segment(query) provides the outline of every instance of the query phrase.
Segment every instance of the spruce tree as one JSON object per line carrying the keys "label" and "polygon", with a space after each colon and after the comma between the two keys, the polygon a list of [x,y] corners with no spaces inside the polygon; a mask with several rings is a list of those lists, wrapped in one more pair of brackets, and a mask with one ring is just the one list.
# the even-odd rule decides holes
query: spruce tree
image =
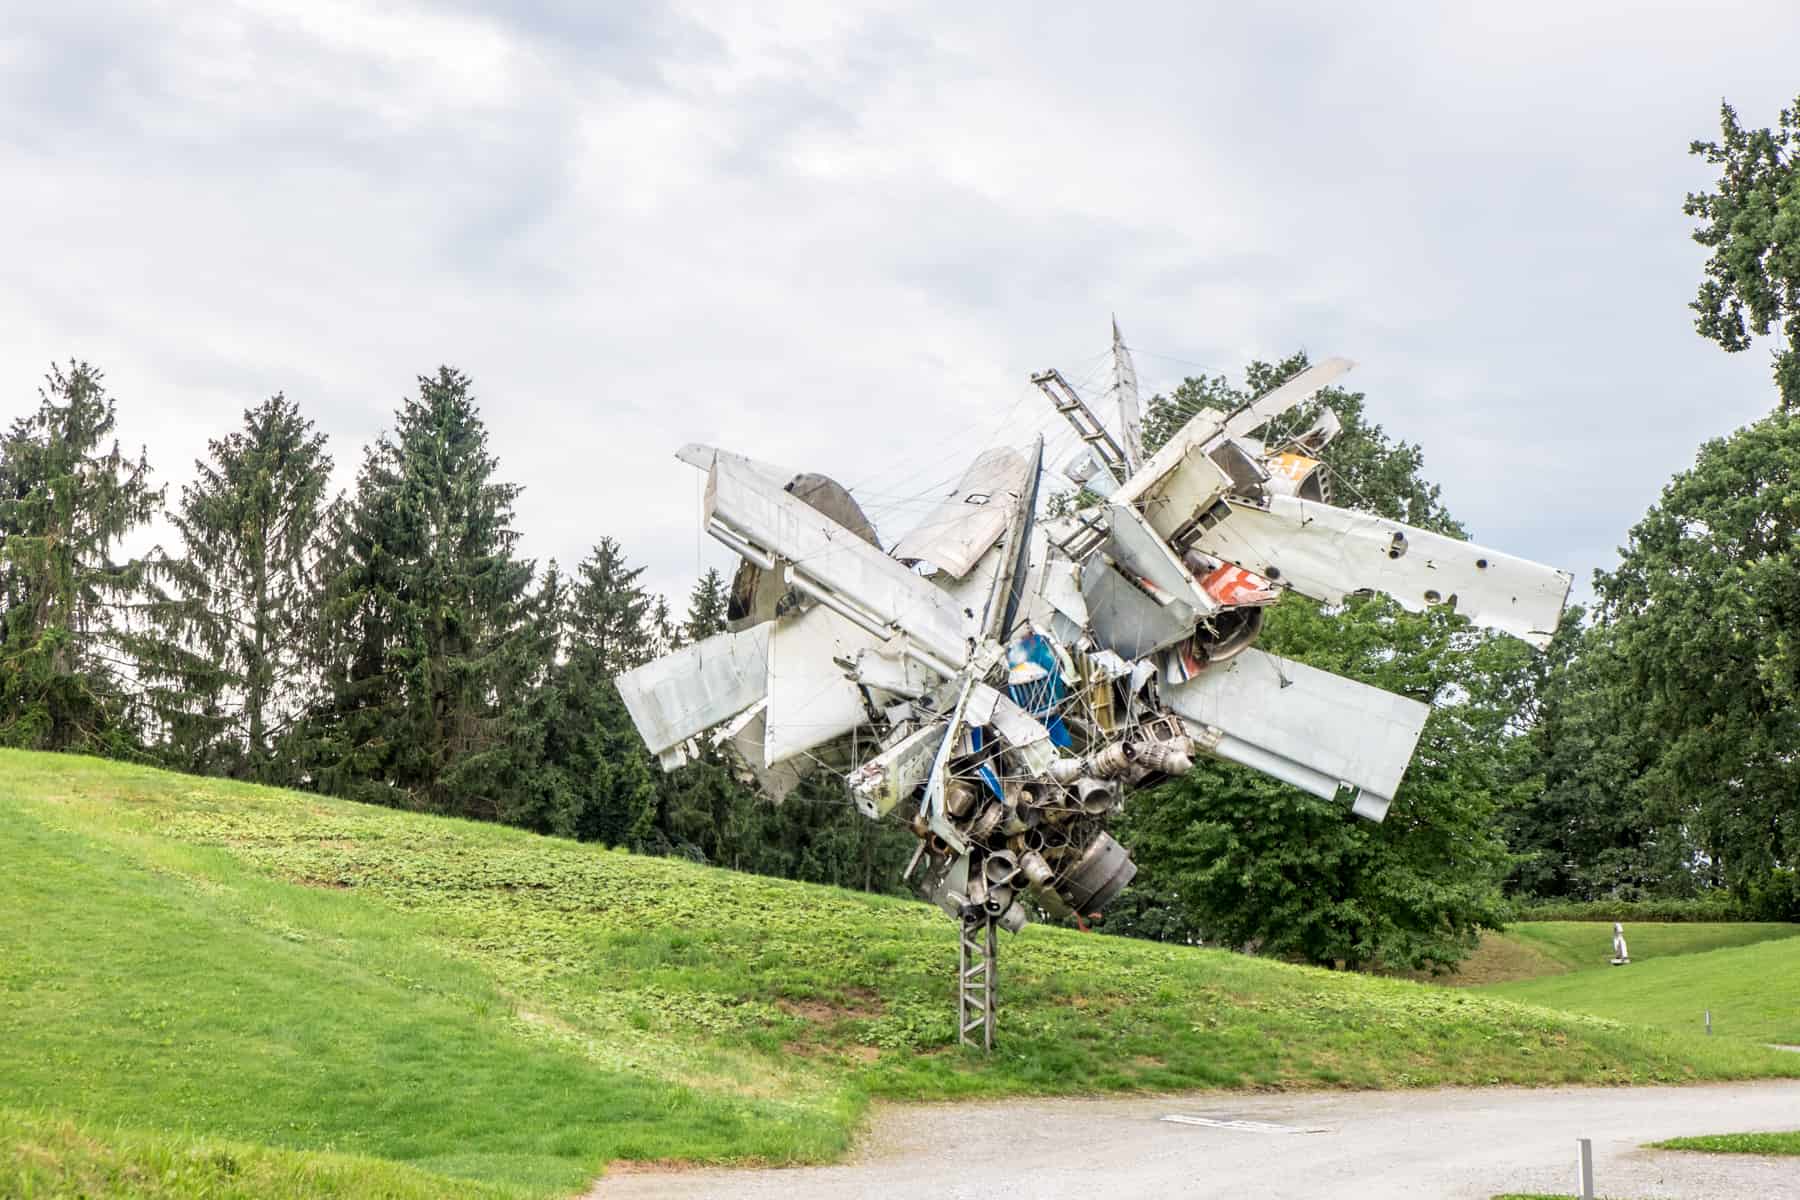
{"label": "spruce tree", "polygon": [[153,587],[152,633],[136,640],[140,677],[165,733],[165,753],[187,769],[230,773],[266,782],[283,781],[287,773],[275,749],[298,715],[313,678],[307,653],[319,606],[316,574],[332,459],[325,453],[325,438],[280,394],[245,412],[243,429],[209,442],[209,457],[196,463],[197,479],[183,488],[180,506],[169,518],[183,538],[183,556],[168,565],[169,588]]}
{"label": "spruce tree", "polygon": [[339,520],[327,558],[324,659],[326,702],[313,721],[311,770],[320,786],[441,812],[503,820],[520,802],[529,763],[520,762],[519,695],[542,665],[536,658],[531,563],[514,557],[513,504],[520,488],[494,479],[497,466],[466,375],[447,367],[419,379],[419,392],[397,410],[395,430],[366,451],[353,501]]}
{"label": "spruce tree", "polygon": [[154,516],[163,494],[149,484],[150,469],[143,455],[127,460],[112,435],[116,424],[115,405],[97,368],[74,361],[49,372],[35,413],[12,424],[0,453],[0,593],[5,593],[5,626],[0,635],[0,744],[123,754],[136,745],[129,704],[130,670],[120,645],[130,610],[147,575],[145,558],[112,559],[120,541]]}
{"label": "spruce tree", "polygon": [[696,583],[690,594],[689,610],[681,631],[686,643],[698,642],[724,630],[728,603],[728,589],[719,570],[709,568]]}
{"label": "spruce tree", "polygon": [[613,677],[654,657],[660,650],[654,627],[654,602],[639,581],[643,569],[630,567],[617,543],[605,537],[581,565],[560,607],[567,652],[555,666],[541,704],[542,785],[531,824],[548,832],[615,845],[649,845],[657,800],[656,770],[624,707]]}

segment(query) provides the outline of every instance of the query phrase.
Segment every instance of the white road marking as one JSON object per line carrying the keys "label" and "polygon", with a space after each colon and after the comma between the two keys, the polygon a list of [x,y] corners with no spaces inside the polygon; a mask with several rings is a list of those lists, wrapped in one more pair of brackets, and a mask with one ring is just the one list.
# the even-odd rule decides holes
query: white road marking
{"label": "white road marking", "polygon": [[1252,1132],[1276,1134],[1325,1133],[1330,1129],[1322,1127],[1297,1127],[1252,1120],[1207,1117],[1178,1114],[1161,1116],[1160,1121],[1190,1125],[1241,1130]]}

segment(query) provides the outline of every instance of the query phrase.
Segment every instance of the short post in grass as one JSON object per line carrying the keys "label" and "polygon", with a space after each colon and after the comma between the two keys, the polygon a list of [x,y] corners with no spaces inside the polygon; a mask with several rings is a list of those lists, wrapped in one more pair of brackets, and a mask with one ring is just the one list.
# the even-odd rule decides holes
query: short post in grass
{"label": "short post in grass", "polygon": [[1712,1020],[1709,1008],[1704,1010],[1704,1027],[1706,1035],[1710,1036],[1712,1033]]}
{"label": "short post in grass", "polygon": [[1578,1161],[1579,1185],[1579,1195],[1582,1200],[1595,1200],[1591,1139],[1582,1138],[1578,1140],[1579,1152]]}

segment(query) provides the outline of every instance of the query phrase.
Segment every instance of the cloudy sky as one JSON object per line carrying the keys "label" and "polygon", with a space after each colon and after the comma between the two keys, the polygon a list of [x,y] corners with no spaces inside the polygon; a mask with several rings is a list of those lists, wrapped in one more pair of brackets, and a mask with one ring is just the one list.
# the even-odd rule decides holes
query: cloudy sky
{"label": "cloudy sky", "polygon": [[1422,446],[1451,508],[1482,541],[1589,575],[1697,446],[1772,407],[1766,348],[1730,357],[1693,333],[1687,307],[1702,263],[1680,201],[1708,178],[1686,143],[1714,135],[1722,96],[1760,126],[1800,92],[1800,9],[1789,0],[1754,3],[1242,4],[981,5],[588,3],[112,2],[10,0],[0,31],[0,418],[26,411],[50,361],[81,356],[103,367],[120,405],[120,432],[174,485],[245,406],[281,389],[329,432],[343,482],[417,376],[447,361],[473,376],[504,472],[526,486],[517,514],[526,554],[573,563],[603,534],[619,538],[658,588],[682,595],[699,567],[724,561],[696,532],[697,478],[671,456],[684,441],[706,440],[852,483],[890,541],[981,446],[1062,431],[1026,378],[1046,365],[1097,381],[1116,312],[1149,388],[1298,349],[1353,357],[1374,418]]}

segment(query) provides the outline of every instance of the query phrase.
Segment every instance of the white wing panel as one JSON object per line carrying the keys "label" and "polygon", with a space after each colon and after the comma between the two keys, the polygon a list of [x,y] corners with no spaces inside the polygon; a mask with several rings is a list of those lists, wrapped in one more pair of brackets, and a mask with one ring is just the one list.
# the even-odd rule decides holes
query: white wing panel
{"label": "white wing panel", "polygon": [[615,681],[625,705],[651,753],[660,754],[749,707],[764,697],[771,625],[763,624],[739,632],[718,634],[618,676]]}
{"label": "white wing panel", "polygon": [[880,640],[821,605],[792,618],[774,621],[768,656],[768,700],[765,715],[763,762],[773,766],[843,736],[870,719],[862,688],[848,676],[838,660],[849,662],[881,645]]}
{"label": "white wing panel", "polygon": [[1341,782],[1364,791],[1356,810],[1379,820],[1398,787],[1430,709],[1425,704],[1251,648],[1223,664],[1215,664],[1187,682],[1161,688],[1162,700],[1195,727],[1196,740],[1206,749],[1285,780],[1327,799],[1335,795]]}
{"label": "white wing panel", "polygon": [[961,580],[1006,531],[1019,499],[1029,484],[1031,463],[1016,450],[1002,447],[985,451],[967,468],[954,490],[933,509],[921,524],[906,534],[892,550],[892,557],[904,563],[923,561]]}
{"label": "white wing panel", "polygon": [[759,551],[787,560],[792,570],[885,624],[903,630],[916,644],[955,668],[966,660],[974,623],[945,592],[785,491],[740,468],[721,453],[712,465],[706,497],[706,517],[722,524]]}
{"label": "white wing panel", "polygon": [[1567,573],[1507,554],[1368,514],[1286,496],[1271,496],[1267,510],[1232,502],[1230,518],[1203,532],[1195,544],[1203,550],[1319,600],[1337,604],[1350,592],[1370,590],[1386,593],[1411,612],[1446,603],[1478,625],[1503,631],[1542,649],[1556,629],[1572,580]]}

